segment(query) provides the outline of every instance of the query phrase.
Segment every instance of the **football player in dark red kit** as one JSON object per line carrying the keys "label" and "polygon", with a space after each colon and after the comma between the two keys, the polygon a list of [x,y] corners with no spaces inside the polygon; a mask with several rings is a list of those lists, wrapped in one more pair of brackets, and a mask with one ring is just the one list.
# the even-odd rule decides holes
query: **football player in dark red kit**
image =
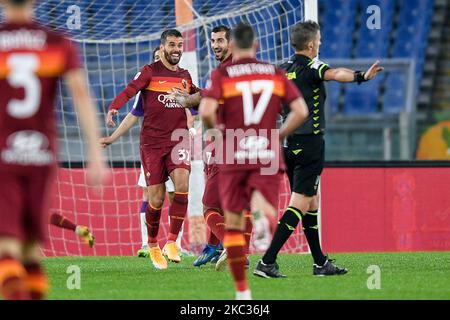
{"label": "football player in dark red kit", "polygon": [[[187,211],[189,176],[190,171],[189,138],[186,113],[183,106],[169,97],[169,93],[173,88],[177,88],[188,93],[194,93],[200,90],[192,82],[191,77],[188,71],[178,66],[183,52],[183,36],[177,29],[168,29],[162,33],[160,46],[161,60],[144,66],[134,79],[128,85],[111,103],[107,117],[107,123],[111,126],[115,125],[111,117],[123,106],[140,91],[144,113],[140,145],[142,162],[149,192],[149,201],[146,211],[146,223],[148,232],[150,257],[155,268],[160,269],[167,269],[167,263],[163,254],[171,261],[178,263],[181,259],[175,242],[183,223]],[[159,227],[161,212],[165,196],[165,182],[170,176],[175,186],[173,202],[169,209],[170,221],[168,240],[161,252],[157,238]]]}
{"label": "football player in dark red kit", "polygon": [[[213,71],[209,87],[202,94],[203,98],[200,105],[200,114],[209,128],[217,124],[223,135],[222,143],[216,146],[216,162],[219,166],[219,191],[222,207],[225,213],[225,227],[226,231],[223,243],[228,255],[228,263],[236,285],[236,299],[251,299],[251,294],[247,283],[245,271],[245,239],[244,235],[245,221],[244,212],[250,209],[254,215],[265,215],[271,223],[273,230],[277,218],[278,198],[282,172],[284,165],[280,149],[280,140],[300,125],[308,115],[308,109],[299,91],[285,76],[283,71],[272,65],[256,60],[257,41],[251,25],[239,24],[232,32],[231,46],[233,57],[232,63],[222,66]],[[277,131],[277,120],[282,108],[282,103],[289,105],[292,111],[281,129]],[[218,103],[223,99],[223,105]]]}
{"label": "football player in dark red kit", "polygon": [[96,186],[102,183],[107,171],[100,149],[97,144],[99,124],[96,119],[95,107],[89,95],[85,76],[75,47],[72,42],[61,35],[46,28],[33,21],[33,0],[2,0],[5,22],[0,25],[0,178],[0,295],[5,299],[42,299],[47,290],[48,285],[46,276],[41,266],[41,256],[40,245],[46,240],[49,208],[51,200],[51,191],[55,176],[57,164],[56,140],[57,134],[54,112],[54,101],[57,90],[58,80],[64,76],[72,95],[79,118],[88,143],[89,164],[87,169],[88,181]]}
{"label": "football player in dark red kit", "polygon": [[[210,261],[216,263],[216,270],[222,270],[226,263],[226,250],[220,252],[223,248],[221,243],[223,239],[225,231],[223,211],[221,208],[219,191],[218,190],[218,167],[214,162],[215,152],[212,144],[208,144],[205,160],[205,165],[206,183],[203,197],[204,215],[205,221],[210,229],[208,243],[203,250],[202,254],[193,262],[194,266],[200,266],[205,264]],[[215,59],[220,62],[220,66],[224,66],[232,62],[232,54],[229,46],[231,29],[224,25],[220,25],[213,28],[211,34],[211,48],[214,53]],[[175,89],[172,93],[173,98],[178,101],[186,107],[193,107],[199,105],[201,98],[201,92],[190,95],[184,94]],[[245,235],[246,243],[246,253],[249,253],[250,240],[252,231],[252,222],[250,213],[245,213],[246,221]],[[245,266],[249,265],[248,258]]]}

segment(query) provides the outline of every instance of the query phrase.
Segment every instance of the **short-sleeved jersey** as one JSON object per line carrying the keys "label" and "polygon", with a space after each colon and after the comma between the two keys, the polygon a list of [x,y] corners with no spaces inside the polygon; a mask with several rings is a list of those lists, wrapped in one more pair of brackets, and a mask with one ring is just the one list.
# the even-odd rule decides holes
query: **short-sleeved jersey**
{"label": "short-sleeved jersey", "polygon": [[190,74],[187,70],[180,68],[176,71],[168,70],[161,61],[157,62],[144,66],[136,76],[120,94],[114,99],[109,108],[112,109],[120,109],[127,101],[140,92],[144,114],[144,118],[141,130],[141,144],[151,147],[157,148],[174,146],[178,143],[180,139],[176,140],[172,139],[172,133],[178,129],[187,129],[187,122],[186,113],[183,106],[167,97],[172,88],[178,88],[189,93],[194,93],[200,90],[192,83]]}
{"label": "short-sleeved jersey", "polygon": [[54,102],[59,78],[68,71],[82,66],[74,44],[64,36],[34,22],[22,24],[5,23],[0,26],[0,169],[22,170],[27,167],[33,168],[56,165],[56,123],[54,109]]}
{"label": "short-sleeved jersey", "polygon": [[[305,122],[293,133],[296,134],[306,135],[315,134],[323,134],[325,129],[325,120],[324,105],[326,97],[326,91],[324,83],[324,74],[330,67],[325,63],[319,60],[310,58],[300,54],[296,54],[288,61],[280,66],[285,70],[288,79],[292,80],[302,93],[309,110],[309,115]],[[289,111],[290,110],[285,110],[285,119]]]}
{"label": "short-sleeved jersey", "polygon": [[277,128],[277,118],[282,108],[282,103],[289,104],[302,95],[293,83],[286,78],[284,71],[270,64],[259,61],[253,58],[245,58],[220,67],[213,71],[209,87],[204,91],[202,96],[212,98],[218,101],[223,100],[219,107],[218,127],[222,130],[224,137],[221,150],[223,154],[216,157],[222,170],[242,170],[268,167],[277,162],[280,168],[285,167],[280,155],[279,136]]}

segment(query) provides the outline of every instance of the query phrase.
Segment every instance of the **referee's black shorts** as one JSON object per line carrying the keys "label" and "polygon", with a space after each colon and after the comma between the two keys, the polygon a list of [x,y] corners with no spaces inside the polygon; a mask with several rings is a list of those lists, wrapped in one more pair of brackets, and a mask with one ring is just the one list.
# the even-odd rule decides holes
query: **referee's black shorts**
{"label": "referee's black shorts", "polygon": [[323,170],[324,163],[325,143],[323,135],[295,135],[288,137],[287,145],[284,149],[285,160],[287,168],[287,174],[290,182],[291,192],[302,194],[308,196],[313,196],[317,194],[320,176]]}

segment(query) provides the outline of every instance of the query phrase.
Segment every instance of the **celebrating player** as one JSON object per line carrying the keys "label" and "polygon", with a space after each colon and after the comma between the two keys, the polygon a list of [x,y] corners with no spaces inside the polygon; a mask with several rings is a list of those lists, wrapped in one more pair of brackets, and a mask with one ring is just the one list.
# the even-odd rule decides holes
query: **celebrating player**
{"label": "celebrating player", "polygon": [[[285,77],[283,72],[272,65],[255,60],[257,45],[254,32],[249,25],[240,24],[232,31],[232,40],[233,62],[225,66],[221,66],[212,72],[210,87],[204,91],[200,107],[200,113],[206,124],[211,127],[218,123],[224,140],[218,151],[216,148],[216,161],[220,160],[219,167],[219,189],[222,207],[225,212],[225,224],[226,232],[223,243],[228,255],[228,261],[236,286],[236,299],[252,299],[245,275],[245,238],[243,232],[245,225],[243,213],[250,208],[252,212],[266,215],[273,225],[276,221],[281,173],[283,162],[280,152],[279,140],[291,132],[303,122],[308,113],[307,107],[297,88]],[[288,104],[292,110],[279,133],[276,128],[276,121],[281,109],[281,102]],[[219,100],[223,100],[223,105],[219,105]]]}
{"label": "celebrating player", "polygon": [[[161,60],[143,67],[140,72],[114,100],[110,105],[107,120],[108,125],[115,125],[112,118],[125,103],[140,91],[144,110],[144,119],[141,131],[141,160],[143,165],[149,192],[149,202],[146,211],[146,221],[149,238],[150,257],[156,269],[167,269],[167,263],[163,254],[171,261],[176,262],[181,261],[177,246],[175,242],[182,226],[187,211],[189,175],[189,135],[187,127],[187,117],[183,106],[168,97],[168,92],[174,87],[193,93],[199,90],[192,84],[191,76],[187,70],[179,68],[178,64],[183,52],[183,36],[177,29],[168,29],[162,33],[160,46]],[[173,202],[169,209],[170,223],[168,239],[161,253],[157,240],[161,211],[165,195],[165,182],[170,175],[175,186],[175,190]],[[180,136],[172,137],[174,133]]]}
{"label": "celebrating player", "polygon": [[93,102],[89,95],[83,70],[75,47],[72,42],[61,35],[40,25],[33,20],[33,0],[3,0],[5,23],[0,26],[0,128],[0,179],[2,183],[0,191],[0,292],[4,299],[39,299],[43,297],[48,287],[46,276],[41,266],[40,244],[47,238],[48,212],[52,195],[51,192],[57,164],[56,154],[56,128],[54,112],[54,100],[57,89],[58,79],[64,76],[72,95],[82,127],[88,141],[89,164],[87,169],[88,181],[96,186],[102,183],[107,171],[98,144],[98,125]]}
{"label": "celebrating player", "polygon": [[50,217],[50,224],[51,224],[57,227],[73,231],[77,235],[81,238],[81,240],[92,248],[94,245],[95,239],[88,227],[81,225],[77,225],[73,222],[67,218],[61,215],[56,213],[52,213]]}
{"label": "celebrating player", "polygon": [[[139,118],[144,115],[140,93],[138,93],[135,98],[132,110],[127,115],[116,130],[109,136],[100,139],[100,143],[103,148],[113,143],[118,139],[137,123]],[[149,257],[148,238],[147,228],[145,222],[146,211],[148,204],[148,189],[142,164],[140,174],[138,181],[138,185],[143,189],[143,198],[140,210],[141,236],[142,244],[141,249],[137,252],[138,257]],[[170,205],[172,204],[175,189],[172,180],[169,178],[165,183],[166,191],[168,194]],[[159,46],[153,50],[153,61],[156,62],[160,60]],[[176,241],[180,251],[182,251],[181,244],[182,233],[181,231]],[[192,116],[191,116],[188,108],[186,110],[188,121],[188,127],[192,127],[191,120]]]}
{"label": "celebrating player", "polygon": [[365,82],[375,77],[383,68],[379,67],[379,61],[375,62],[366,72],[355,71],[343,68],[332,69],[326,64],[316,59],[321,42],[320,27],[316,22],[307,21],[296,25],[291,29],[291,42],[297,52],[288,62],[282,65],[288,76],[303,93],[309,109],[309,117],[302,126],[298,127],[292,135],[287,138],[287,145],[284,149],[288,175],[292,192],[289,205],[279,222],[278,226],[269,248],[254,270],[255,275],[267,278],[272,277],[276,278],[286,276],[279,272],[276,262],[277,255],[301,219],[304,232],[314,260],[313,274],[319,276],[346,274],[348,269],[336,266],[333,261],[323,254],[320,246],[318,224],[318,201],[317,192],[324,161],[324,140],[325,124],[324,105],[326,95],[324,81],[334,80],[340,82]]}
{"label": "celebrating player", "polygon": [[[205,164],[206,182],[203,198],[204,216],[206,223],[210,229],[210,233],[208,243],[203,250],[202,254],[194,261],[194,266],[200,266],[212,260],[217,257],[216,270],[222,270],[226,263],[226,250],[223,251],[219,258],[218,256],[223,248],[221,244],[225,231],[225,226],[223,212],[221,208],[220,199],[218,188],[218,166],[211,162],[215,155],[213,148],[210,148],[211,155],[207,157],[207,163]],[[211,38],[211,48],[217,61],[220,61],[220,66],[225,66],[232,62],[232,54],[229,46],[230,38],[230,28],[220,24],[212,29]],[[174,92],[172,96],[185,106],[194,106],[199,104],[201,97],[201,92],[188,96],[178,92]],[[245,232],[246,244],[246,252],[248,255],[252,228],[251,213],[245,213],[246,223],[246,228]],[[245,263],[248,267],[248,258]]]}

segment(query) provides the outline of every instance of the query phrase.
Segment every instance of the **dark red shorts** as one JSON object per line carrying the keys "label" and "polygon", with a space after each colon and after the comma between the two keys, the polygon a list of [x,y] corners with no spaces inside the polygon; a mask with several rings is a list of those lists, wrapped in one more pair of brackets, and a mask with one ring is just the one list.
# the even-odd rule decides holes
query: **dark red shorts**
{"label": "dark red shorts", "polygon": [[219,171],[217,165],[208,165],[208,169],[206,172],[206,181],[204,193],[202,201],[205,210],[208,209],[216,209],[221,211],[221,204],[219,192]]}
{"label": "dark red shorts", "polygon": [[220,181],[219,188],[219,192],[223,210],[239,213],[243,210],[250,210],[250,204],[251,196],[254,190],[258,190],[271,205],[277,209],[278,207],[280,189],[282,178],[282,174],[281,172],[275,175],[261,175],[259,168],[251,170],[219,171],[219,177]]}
{"label": "dark red shorts", "polygon": [[43,243],[47,238],[49,218],[49,212],[52,198],[54,194],[52,190],[54,185],[56,171],[54,167],[46,167],[30,171],[26,175],[24,172],[18,173],[4,171],[0,171],[0,236],[8,236],[13,237],[21,241],[37,241]]}
{"label": "dark red shorts", "polygon": [[190,156],[189,149],[177,145],[175,146],[160,148],[152,148],[141,146],[141,158],[147,185],[155,185],[163,183],[168,179],[169,175],[174,169],[183,168],[190,171]]}

